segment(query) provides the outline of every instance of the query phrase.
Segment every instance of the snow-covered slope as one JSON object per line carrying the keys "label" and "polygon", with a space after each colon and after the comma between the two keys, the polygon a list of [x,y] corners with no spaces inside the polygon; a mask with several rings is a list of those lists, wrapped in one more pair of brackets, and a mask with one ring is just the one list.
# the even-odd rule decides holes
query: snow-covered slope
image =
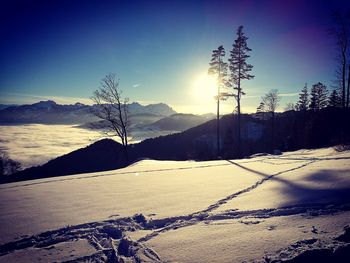
{"label": "snow-covered slope", "polygon": [[104,261],[123,260],[153,262],[227,262],[260,261],[306,259],[302,262],[319,257],[336,261],[350,254],[350,228],[345,229],[350,223],[350,152],[338,152],[328,148],[316,150],[303,150],[276,156],[261,156],[249,159],[202,162],[182,162],[145,160],[123,169],[106,172],[52,178],[0,185],[0,262],[57,261]]}

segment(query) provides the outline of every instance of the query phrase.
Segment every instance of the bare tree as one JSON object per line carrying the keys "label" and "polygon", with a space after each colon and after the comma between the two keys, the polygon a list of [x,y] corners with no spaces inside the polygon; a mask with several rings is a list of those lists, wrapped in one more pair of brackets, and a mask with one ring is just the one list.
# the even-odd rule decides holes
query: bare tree
{"label": "bare tree", "polygon": [[[342,103],[342,107],[349,107],[349,99],[350,77],[350,72],[349,73],[347,89],[346,93],[346,74],[348,65],[349,47],[349,24],[350,16],[349,14],[345,14],[339,11],[335,11],[332,15],[333,23],[333,27],[329,29],[329,33],[335,37],[338,50],[338,58],[340,69],[340,79]],[[348,69],[350,70],[350,64]]]}
{"label": "bare tree", "polygon": [[277,89],[272,89],[262,97],[262,101],[264,104],[264,108],[266,112],[269,112],[273,114],[275,113],[277,108],[278,108],[281,97],[280,98],[279,93]]}
{"label": "bare tree", "polygon": [[2,151],[0,153],[0,176],[7,176],[12,174],[20,170],[21,169],[21,165],[20,163],[9,158],[8,154]]}
{"label": "bare tree", "polygon": [[128,103],[129,99],[126,97],[122,98],[122,92],[119,88],[119,81],[115,74],[110,73],[101,80],[99,89],[94,92],[91,98],[95,105],[93,112],[93,114],[102,120],[106,122],[108,130],[107,134],[111,136],[118,136],[120,139],[124,149],[125,159],[128,163],[128,130],[129,126],[128,111]]}
{"label": "bare tree", "polygon": [[220,102],[224,97],[224,96],[221,90],[226,86],[227,67],[227,63],[223,62],[223,58],[225,57],[225,50],[223,46],[221,45],[215,50],[213,50],[211,62],[209,63],[210,67],[209,68],[208,73],[216,76],[217,78],[217,96],[214,97],[217,101],[217,155],[219,158],[220,154],[220,121],[219,123]]}
{"label": "bare tree", "polygon": [[261,105],[263,105],[263,111],[271,115],[271,150],[274,150],[275,142],[275,113],[279,105],[281,98],[277,89],[272,89],[266,94],[262,97],[262,101]]}
{"label": "bare tree", "polygon": [[284,111],[294,111],[298,108],[297,107],[293,102],[290,102],[286,104],[284,108]]}

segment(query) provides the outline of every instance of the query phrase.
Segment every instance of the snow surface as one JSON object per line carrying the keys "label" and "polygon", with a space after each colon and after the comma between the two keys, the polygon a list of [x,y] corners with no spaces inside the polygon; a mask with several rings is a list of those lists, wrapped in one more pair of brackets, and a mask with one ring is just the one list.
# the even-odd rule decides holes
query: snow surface
{"label": "snow surface", "polygon": [[331,148],[314,150],[302,150],[277,156],[267,155],[249,159],[200,162],[188,161],[164,161],[144,160],[123,169],[105,172],[75,175],[43,179],[0,185],[0,262],[23,261],[94,261],[99,262],[116,260],[134,262],[248,262],[286,261],[305,256],[306,251],[317,257],[323,253],[333,259],[349,253],[350,243],[350,209],[350,152],[338,152]]}

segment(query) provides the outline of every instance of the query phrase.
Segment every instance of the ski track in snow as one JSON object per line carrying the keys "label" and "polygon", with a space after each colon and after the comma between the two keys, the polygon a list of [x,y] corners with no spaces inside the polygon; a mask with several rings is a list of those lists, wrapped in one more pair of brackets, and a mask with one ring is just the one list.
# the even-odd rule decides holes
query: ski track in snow
{"label": "ski track in snow", "polygon": [[[229,201],[241,195],[253,190],[277,176],[303,168],[318,161],[350,159],[350,157],[338,157],[324,156],[295,158],[292,154],[288,156],[265,156],[259,159],[243,161],[226,161],[229,163],[175,168],[113,173],[104,173],[91,176],[85,176],[74,178],[61,178],[49,181],[28,183],[0,188],[6,189],[60,181],[86,179],[103,176],[109,176],[121,174],[127,174],[176,170],[192,169],[219,166],[233,165],[258,174],[264,177],[252,185],[217,201],[201,211],[186,215],[157,219],[148,219],[140,213],[131,217],[121,218],[70,226],[28,237],[0,245],[0,258],[13,252],[30,248],[42,248],[49,249],[55,245],[64,242],[81,239],[87,239],[91,245],[96,249],[96,253],[65,262],[85,262],[89,261],[100,262],[125,262],[122,260],[132,260],[129,262],[162,262],[158,254],[144,243],[162,233],[203,222],[207,224],[221,220],[246,218],[268,218],[280,216],[298,215],[313,216],[335,214],[350,210],[350,203],[336,204],[317,204],[297,205],[278,208],[243,211],[233,209],[214,214],[212,212]],[[268,175],[242,166],[243,163],[260,162],[276,165],[287,164],[282,162],[274,163],[273,160],[279,160],[294,161],[289,163],[301,164],[293,168]],[[304,251],[300,248],[321,242],[317,239],[300,241],[292,245],[280,253],[284,255],[294,255],[296,250]],[[131,240],[126,234],[127,231],[137,231],[140,230],[154,231],[136,241]],[[270,262],[273,258],[277,263],[280,257],[273,255],[263,261]],[[346,246],[350,247],[350,240],[347,241]],[[334,240],[334,248],[338,241]]]}

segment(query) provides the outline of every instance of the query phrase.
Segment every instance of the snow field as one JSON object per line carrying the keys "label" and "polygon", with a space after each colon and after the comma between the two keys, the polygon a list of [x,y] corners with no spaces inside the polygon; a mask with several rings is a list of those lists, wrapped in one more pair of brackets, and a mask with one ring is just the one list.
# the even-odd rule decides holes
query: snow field
{"label": "snow field", "polygon": [[[118,260],[117,262],[238,262],[247,261],[262,262],[290,260],[310,251],[318,257],[322,251],[330,260],[350,252],[350,232],[346,226],[350,225],[350,152],[337,152],[331,148],[314,150],[302,150],[277,156],[266,155],[249,159],[200,162],[187,161],[183,162],[144,160],[123,169],[105,172],[58,177],[0,185],[0,262],[28,259],[50,261],[70,261],[80,262],[89,261],[100,262]],[[65,249],[71,246],[75,251]]]}

